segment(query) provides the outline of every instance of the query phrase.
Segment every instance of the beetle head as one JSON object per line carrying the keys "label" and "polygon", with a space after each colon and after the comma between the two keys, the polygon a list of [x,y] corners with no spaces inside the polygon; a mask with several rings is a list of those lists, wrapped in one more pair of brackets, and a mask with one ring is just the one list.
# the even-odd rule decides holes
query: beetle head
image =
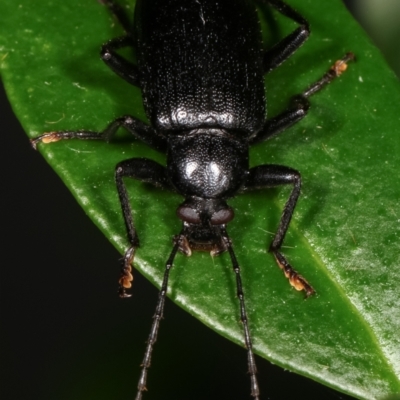
{"label": "beetle head", "polygon": [[191,255],[192,250],[209,251],[212,256],[220,254],[226,250],[226,246],[223,241],[221,235],[221,228],[233,219],[234,215],[233,209],[227,205],[225,201],[220,199],[207,199],[194,197],[190,197],[177,208],[177,215],[183,222],[184,227],[183,232],[183,240],[179,250],[187,255]]}

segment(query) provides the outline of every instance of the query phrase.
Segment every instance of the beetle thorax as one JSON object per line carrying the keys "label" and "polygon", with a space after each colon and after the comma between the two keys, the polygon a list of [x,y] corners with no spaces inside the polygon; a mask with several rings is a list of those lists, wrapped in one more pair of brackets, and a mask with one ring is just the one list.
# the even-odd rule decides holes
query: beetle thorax
{"label": "beetle thorax", "polygon": [[177,191],[184,196],[196,196],[202,198],[228,198],[234,196],[242,185],[248,170],[248,148],[247,143],[223,130],[217,129],[197,129],[184,134],[170,135],[167,164],[169,176]]}

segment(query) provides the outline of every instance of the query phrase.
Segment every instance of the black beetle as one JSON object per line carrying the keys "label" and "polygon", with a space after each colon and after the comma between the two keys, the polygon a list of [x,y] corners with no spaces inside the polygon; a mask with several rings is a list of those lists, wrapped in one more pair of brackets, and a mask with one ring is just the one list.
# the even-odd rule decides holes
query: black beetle
{"label": "black beetle", "polygon": [[[251,382],[251,394],[256,400],[260,396],[239,268],[226,227],[235,214],[225,201],[240,192],[292,184],[293,189],[283,211],[278,229],[269,249],[292,286],[310,296],[315,292],[312,286],[292,268],[280,250],[300,193],[301,181],[299,172],[289,167],[277,165],[262,165],[249,169],[248,156],[250,145],[269,139],[303,118],[307,113],[309,106],[308,98],[344,71],[353,54],[349,53],[335,64],[324,76],[305,91],[293,98],[290,106],[273,119],[266,119],[264,84],[264,75],[277,67],[297,50],[309,36],[309,24],[303,17],[281,0],[258,0],[270,5],[282,14],[301,25],[268,51],[263,49],[260,27],[255,4],[248,0],[137,0],[133,29],[122,9],[111,0],[103,0],[123,25],[127,35],[109,41],[102,46],[101,57],[110,68],[128,82],[141,88],[146,112],[150,122],[149,126],[131,116],[124,116],[112,121],[103,132],[81,131],[49,132],[31,141],[34,147],[40,142],[47,143],[64,139],[110,140],[118,128],[123,126],[137,138],[157,150],[167,154],[167,167],[148,159],[135,158],[122,161],[116,166],[115,177],[130,245],[124,256],[119,291],[121,297],[129,297],[126,291],[132,285],[131,265],[139,242],[123,177],[130,177],[180,194],[186,198],[176,211],[183,224],[181,232],[174,237],[174,246],[168,260],[142,367],[136,399],[141,399],[146,386],[147,374],[163,311],[170,269],[177,251],[190,255],[193,250],[209,251],[213,256],[228,250],[235,275],[245,342],[248,353],[248,366]],[[136,49],[137,65],[132,64],[115,51],[130,45]]]}

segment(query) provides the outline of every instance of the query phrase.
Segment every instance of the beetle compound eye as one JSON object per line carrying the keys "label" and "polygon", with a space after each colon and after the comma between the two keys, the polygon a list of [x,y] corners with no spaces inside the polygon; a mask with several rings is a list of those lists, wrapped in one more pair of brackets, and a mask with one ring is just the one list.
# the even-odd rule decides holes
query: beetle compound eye
{"label": "beetle compound eye", "polygon": [[214,213],[211,217],[211,224],[214,225],[221,225],[226,224],[231,221],[234,217],[234,212],[232,208],[225,208],[227,209],[222,209]]}
{"label": "beetle compound eye", "polygon": [[177,217],[183,221],[193,224],[199,224],[201,221],[200,216],[196,210],[190,207],[184,206],[180,206],[177,210]]}

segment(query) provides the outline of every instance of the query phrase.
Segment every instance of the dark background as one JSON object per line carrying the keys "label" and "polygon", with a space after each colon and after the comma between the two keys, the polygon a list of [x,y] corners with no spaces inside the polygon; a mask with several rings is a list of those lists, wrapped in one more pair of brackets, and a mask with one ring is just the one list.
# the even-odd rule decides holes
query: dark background
{"label": "dark background", "polygon": [[[1,143],[2,193],[1,220],[2,233],[1,300],[1,398],[9,400],[18,399],[67,400],[76,399],[133,399],[141,360],[157,296],[157,290],[137,273],[135,274],[134,297],[124,302],[115,294],[115,283],[121,257],[86,216],[59,179],[38,153],[34,152],[13,113],[1,87],[0,100],[1,130],[7,139]],[[250,399],[248,377],[246,373],[246,351],[211,331],[172,303],[168,301],[149,379],[149,399]],[[301,376],[283,370],[258,357],[259,377],[263,399],[305,398],[310,399],[351,399]],[[398,59],[391,55],[393,51],[389,50],[389,60]]]}

